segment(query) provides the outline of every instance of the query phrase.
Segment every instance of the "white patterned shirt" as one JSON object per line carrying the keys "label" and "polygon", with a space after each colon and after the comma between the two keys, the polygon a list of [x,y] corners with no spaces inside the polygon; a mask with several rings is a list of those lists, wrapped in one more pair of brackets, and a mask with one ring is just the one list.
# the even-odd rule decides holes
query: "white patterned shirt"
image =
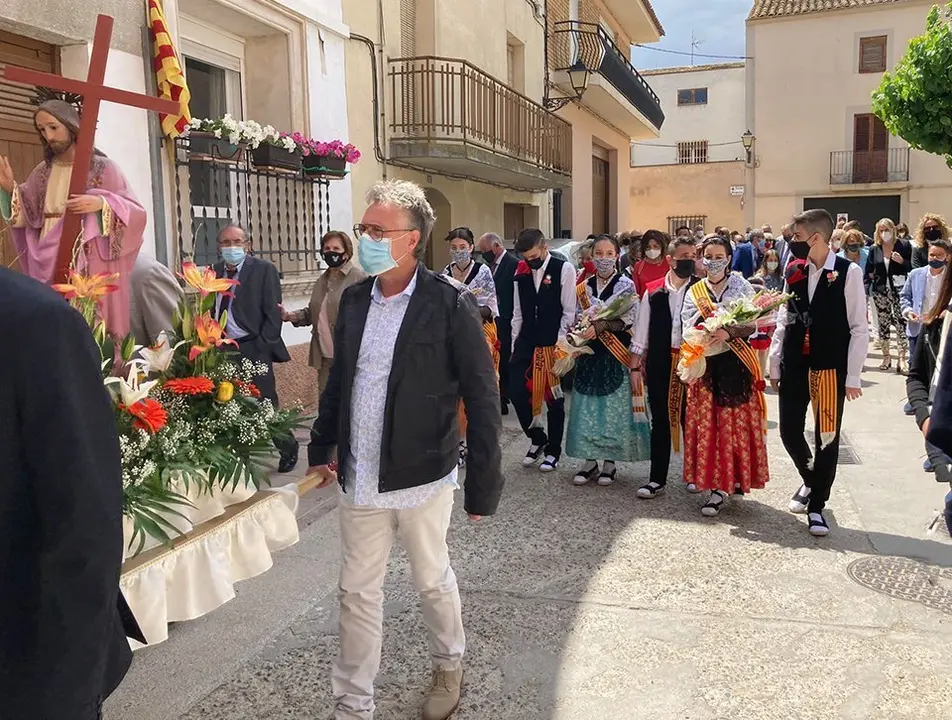
{"label": "white patterned shirt", "polygon": [[415,274],[403,292],[385,299],[379,288],[379,281],[374,281],[369,309],[356,365],[351,405],[350,447],[341,499],[351,505],[387,509],[409,509],[425,504],[447,485],[458,487],[458,469],[454,467],[450,474],[440,480],[416,487],[383,493],[379,493],[381,439],[383,435],[388,386],[397,338],[417,282]]}

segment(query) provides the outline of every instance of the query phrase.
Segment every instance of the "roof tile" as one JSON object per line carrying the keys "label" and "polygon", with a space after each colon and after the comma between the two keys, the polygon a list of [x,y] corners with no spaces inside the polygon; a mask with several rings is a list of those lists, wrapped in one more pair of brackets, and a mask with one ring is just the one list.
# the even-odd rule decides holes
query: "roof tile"
{"label": "roof tile", "polygon": [[827,11],[848,9],[903,2],[908,0],[755,0],[753,7],[747,19],[752,20],[808,14]]}

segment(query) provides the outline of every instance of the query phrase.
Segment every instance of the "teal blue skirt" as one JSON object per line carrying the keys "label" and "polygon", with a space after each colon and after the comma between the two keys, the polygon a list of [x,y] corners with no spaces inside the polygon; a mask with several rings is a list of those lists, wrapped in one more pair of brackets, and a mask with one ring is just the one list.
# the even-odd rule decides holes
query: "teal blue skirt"
{"label": "teal blue skirt", "polygon": [[629,372],[609,352],[596,350],[595,355],[581,357],[576,364],[571,408],[566,439],[566,455],[579,459],[612,460],[618,462],[635,462],[650,459],[650,424],[646,421],[636,422],[632,409],[632,392]]}

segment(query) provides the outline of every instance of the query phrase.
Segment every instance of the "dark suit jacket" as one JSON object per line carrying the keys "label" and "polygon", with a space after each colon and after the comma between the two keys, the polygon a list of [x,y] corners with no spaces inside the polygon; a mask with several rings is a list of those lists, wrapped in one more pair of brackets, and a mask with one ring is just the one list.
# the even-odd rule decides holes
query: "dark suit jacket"
{"label": "dark suit jacket", "polygon": [[0,666],[0,716],[5,720],[95,720],[98,701],[116,689],[131,663],[131,653],[120,616],[119,578],[123,551],[122,512],[123,495],[119,446],[112,404],[102,386],[99,353],[86,322],[53,291],[26,276],[0,268],[0,450]]}
{"label": "dark suit jacket", "polygon": [[[467,433],[468,453],[465,487],[465,509],[472,514],[492,516],[497,507],[503,487],[500,444],[501,422],[498,384],[474,296],[453,280],[418,265],[417,283],[398,334],[389,379],[380,452],[379,493],[426,485],[446,477],[458,463],[458,407],[461,399],[468,419]],[[347,478],[354,381],[375,279],[371,277],[346,289],[342,295],[334,337],[335,357],[326,386],[319,401],[320,413],[314,422],[308,454],[310,466],[328,464],[337,449],[340,482]]]}
{"label": "dark suit jacket", "polygon": [[[281,336],[282,324],[279,306],[282,300],[279,274],[275,266],[268,261],[250,256],[246,256],[238,276],[239,285],[234,288],[234,297],[231,302],[229,313],[242,329],[249,333],[248,338],[241,340],[246,352],[249,347],[253,350],[254,359],[266,362],[286,362],[290,360],[290,356]],[[220,260],[214,267],[217,277],[225,277],[225,265]]]}
{"label": "dark suit jacket", "polygon": [[890,262],[887,272],[882,245],[874,245],[870,247],[866,267],[866,273],[874,291],[883,292],[888,288],[894,288],[898,291],[893,282],[893,278],[898,276],[905,277],[912,269],[912,246],[910,242],[902,239],[896,239],[894,246],[894,251],[899,253],[904,259],[903,263]]}
{"label": "dark suit jacket", "polygon": [[506,251],[500,258],[494,277],[494,282],[496,290],[500,318],[511,322],[514,309],[514,277],[518,261],[510,252]]}

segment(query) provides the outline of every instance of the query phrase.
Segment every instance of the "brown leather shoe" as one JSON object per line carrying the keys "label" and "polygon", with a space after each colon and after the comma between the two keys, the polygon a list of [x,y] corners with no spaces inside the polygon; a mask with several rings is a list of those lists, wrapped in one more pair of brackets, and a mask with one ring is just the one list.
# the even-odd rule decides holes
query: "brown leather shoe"
{"label": "brown leather shoe", "polygon": [[422,713],[422,720],[447,720],[457,710],[460,700],[461,684],[463,676],[462,667],[455,670],[438,668],[433,671],[432,685],[424,701]]}

